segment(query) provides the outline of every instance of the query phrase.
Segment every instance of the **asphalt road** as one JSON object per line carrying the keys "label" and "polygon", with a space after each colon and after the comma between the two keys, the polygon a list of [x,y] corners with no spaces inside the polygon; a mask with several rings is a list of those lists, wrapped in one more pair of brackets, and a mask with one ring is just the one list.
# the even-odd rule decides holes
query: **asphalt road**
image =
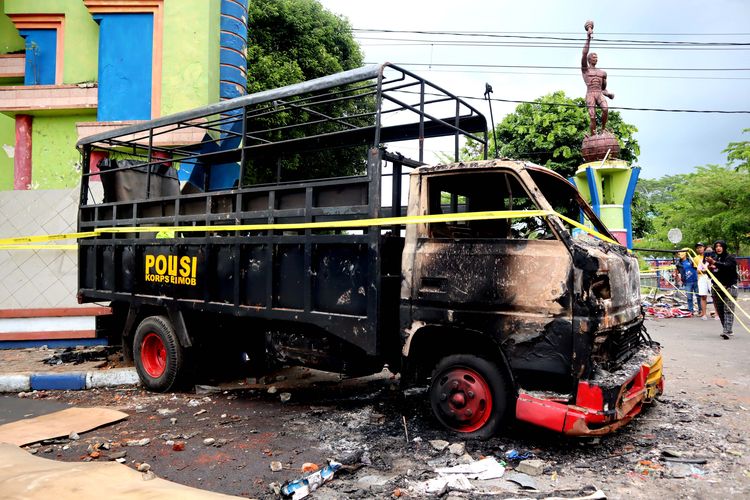
{"label": "asphalt road", "polygon": [[66,403],[53,400],[19,398],[14,395],[12,396],[0,396],[0,425],[25,418],[31,418],[61,410],[70,406]]}
{"label": "asphalt road", "polygon": [[[314,498],[381,498],[395,495],[418,498],[409,488],[435,476],[434,468],[456,463],[459,457],[433,449],[428,440],[460,441],[460,437],[445,433],[431,417],[425,395],[417,390],[402,398],[388,374],[365,380],[341,381],[334,376],[318,378],[313,372],[296,369],[258,384],[211,394],[151,394],[138,389],[48,393],[40,400],[0,401],[0,415],[45,412],[57,404],[85,406],[100,405],[118,408],[131,414],[127,421],[86,433],[75,443],[47,443],[35,448],[40,456],[65,461],[91,460],[91,451],[100,451],[95,461],[126,451],[125,463],[132,468],[146,461],[157,476],[191,486],[245,497],[274,498],[273,486],[302,476],[301,468],[306,461],[323,466],[329,458],[355,463],[355,470],[339,471],[335,479],[314,493]],[[647,320],[650,335],[663,345],[667,382],[665,395],[621,431],[600,439],[572,439],[520,425],[511,425],[502,435],[484,442],[466,442],[466,451],[474,460],[486,455],[504,458],[510,449],[531,453],[545,463],[542,474],[531,479],[542,494],[579,491],[586,485],[597,485],[611,498],[711,498],[750,497],[750,436],[746,430],[750,408],[750,334],[737,325],[735,339],[721,340],[719,322],[690,319]],[[507,490],[507,496],[539,496],[531,491],[520,492],[516,484],[502,480],[493,484],[496,492]],[[668,461],[665,454],[706,462],[690,464]],[[145,437],[151,442],[141,447],[124,445]],[[272,471],[273,462],[280,462],[281,470]],[[511,469],[519,462],[507,461]]]}

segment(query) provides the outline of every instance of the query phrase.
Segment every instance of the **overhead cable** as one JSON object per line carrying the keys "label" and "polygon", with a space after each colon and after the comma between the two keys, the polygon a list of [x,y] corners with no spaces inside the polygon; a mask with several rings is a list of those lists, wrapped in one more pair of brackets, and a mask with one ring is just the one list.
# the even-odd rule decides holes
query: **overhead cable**
{"label": "overhead cable", "polygon": [[[465,67],[488,68],[504,68],[527,69],[575,69],[580,70],[580,66],[557,66],[535,65],[513,65],[491,64],[446,63],[430,63],[408,62],[393,62],[393,64],[404,66],[425,66],[448,67]],[[658,67],[607,67],[607,70],[638,71],[735,71],[750,71],[750,68],[680,68]]]}
{"label": "overhead cable", "polygon": [[[616,106],[608,106],[609,110],[649,111],[654,112],[688,113],[707,114],[750,114],[750,110],[721,110],[699,109],[650,108]],[[556,103],[522,100],[495,98],[491,98],[492,101],[501,102],[523,104],[531,104],[543,106],[549,106],[581,108],[588,107],[584,104]],[[486,99],[482,97],[466,96],[457,95],[456,97],[466,100],[485,101]],[[417,95],[420,93],[415,91],[401,90],[401,93],[413,94]],[[440,94],[425,92],[425,95],[436,96],[440,96]]]}
{"label": "overhead cable", "polygon": [[[411,30],[372,29],[352,29],[353,32],[386,33],[411,34],[418,35],[445,35],[471,37],[504,38],[509,38],[533,40],[550,40],[580,42],[583,37],[566,37],[511,34],[506,34],[482,32],[433,31]],[[609,39],[595,38],[594,40],[598,42],[609,42],[639,44],[690,45],[702,46],[721,45],[750,45],[748,42],[705,42],[670,40],[644,40],[622,39]]]}

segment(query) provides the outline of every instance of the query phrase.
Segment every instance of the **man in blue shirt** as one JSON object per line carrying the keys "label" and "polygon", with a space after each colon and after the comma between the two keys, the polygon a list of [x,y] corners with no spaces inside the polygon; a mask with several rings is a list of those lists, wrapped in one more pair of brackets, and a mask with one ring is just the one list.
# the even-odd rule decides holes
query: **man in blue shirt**
{"label": "man in blue shirt", "polygon": [[[694,315],[694,307],[693,303],[694,297],[697,299],[698,291],[698,273],[696,268],[691,260],[687,255],[687,251],[678,252],[679,260],[676,265],[676,269],[679,273],[679,277],[687,297],[688,311]],[[699,310],[698,315],[702,315],[702,309],[700,300],[696,300]]]}

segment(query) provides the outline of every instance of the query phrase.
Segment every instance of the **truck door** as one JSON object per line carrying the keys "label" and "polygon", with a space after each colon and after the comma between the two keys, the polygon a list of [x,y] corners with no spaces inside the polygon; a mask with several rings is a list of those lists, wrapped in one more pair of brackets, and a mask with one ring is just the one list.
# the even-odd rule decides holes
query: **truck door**
{"label": "truck door", "polygon": [[[503,349],[518,384],[525,389],[568,390],[572,387],[572,320],[571,297],[573,272],[570,252],[542,216],[458,222],[421,224],[415,243],[412,286],[412,319],[426,323],[449,324],[459,331],[468,329],[490,335]],[[422,199],[431,214],[466,212],[539,209],[515,171],[492,171],[443,173],[427,176],[427,190]]]}

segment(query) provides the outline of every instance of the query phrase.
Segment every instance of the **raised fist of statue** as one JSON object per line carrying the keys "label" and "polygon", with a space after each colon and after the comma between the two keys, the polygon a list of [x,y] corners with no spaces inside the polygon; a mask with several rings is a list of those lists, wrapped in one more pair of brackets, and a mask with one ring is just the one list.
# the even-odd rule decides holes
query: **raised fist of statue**
{"label": "raised fist of statue", "polygon": [[587,22],[586,20],[584,27],[586,31],[588,34],[592,34],[593,33],[594,23],[593,21],[589,20]]}

